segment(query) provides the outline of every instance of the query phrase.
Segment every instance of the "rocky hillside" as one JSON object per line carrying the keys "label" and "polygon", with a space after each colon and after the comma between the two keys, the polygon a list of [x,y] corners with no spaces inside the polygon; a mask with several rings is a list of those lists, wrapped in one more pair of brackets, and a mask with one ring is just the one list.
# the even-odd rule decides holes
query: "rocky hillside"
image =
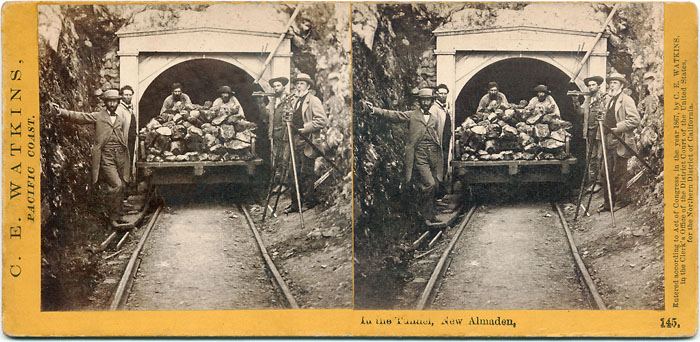
{"label": "rocky hillside", "polygon": [[[105,89],[120,87],[117,31],[124,28],[160,28],[189,27],[224,20],[227,24],[275,32],[282,31],[293,10],[292,5],[279,4],[213,5],[204,4],[184,5],[85,5],[39,6],[39,53],[40,69],[42,196],[42,308],[46,310],[70,310],[89,306],[89,297],[96,283],[103,277],[95,267],[96,256],[87,247],[101,242],[108,232],[100,201],[95,201],[95,192],[90,183],[90,144],[94,137],[93,129],[76,125],[50,115],[48,101],[58,102],[64,108],[82,111],[95,111],[101,106],[99,97]],[[323,198],[329,207],[342,200],[350,201],[350,132],[349,105],[350,84],[349,7],[332,4],[304,5],[294,24],[293,66],[298,70],[311,74],[318,84],[326,86],[328,76],[332,71],[340,75],[331,94],[331,87],[320,87],[317,92],[324,104],[335,94],[336,111],[328,131],[334,146],[332,153],[346,173],[327,182]],[[328,166],[319,164],[319,173]],[[236,14],[240,20],[229,20]]]}
{"label": "rocky hillside", "polygon": [[[475,28],[522,25],[598,31],[612,9],[609,4],[557,4],[517,3],[467,4],[353,4],[353,95],[355,104],[364,99],[384,108],[403,110],[410,109],[410,91],[417,87],[436,86],[435,38],[431,33],[434,29]],[[407,184],[402,184],[404,144],[404,127],[379,120],[359,111],[355,105],[354,116],[354,161],[356,293],[380,289],[364,279],[378,279],[382,282],[396,283],[408,276],[401,270],[410,256],[405,252],[409,237],[414,237],[418,220],[415,195]],[[656,165],[661,166],[663,155],[663,5],[629,3],[621,5],[610,26],[608,71],[624,73],[631,82],[630,92],[638,103],[645,99],[650,103],[638,131],[638,149]],[[648,174],[635,184],[635,189],[644,200],[643,209],[662,216],[663,178]],[[654,81],[643,82],[645,73],[654,76]],[[631,162],[631,174],[640,169],[635,162]],[[572,7],[566,11],[560,11],[562,5]]]}

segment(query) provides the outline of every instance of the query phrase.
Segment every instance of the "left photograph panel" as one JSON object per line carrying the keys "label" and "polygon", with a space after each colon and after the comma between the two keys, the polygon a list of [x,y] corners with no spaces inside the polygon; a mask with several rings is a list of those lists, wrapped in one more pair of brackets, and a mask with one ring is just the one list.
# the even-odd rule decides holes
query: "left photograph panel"
{"label": "left photograph panel", "polygon": [[41,162],[41,311],[124,310],[219,310],[309,308],[352,308],[352,169],[350,95],[350,4],[337,3],[157,4],[117,5],[38,5]]}

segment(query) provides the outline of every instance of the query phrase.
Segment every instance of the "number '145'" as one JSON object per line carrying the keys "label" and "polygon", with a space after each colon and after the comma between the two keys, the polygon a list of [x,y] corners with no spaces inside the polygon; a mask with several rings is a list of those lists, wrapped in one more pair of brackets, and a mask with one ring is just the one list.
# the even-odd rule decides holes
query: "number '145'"
{"label": "number '145'", "polygon": [[665,318],[660,318],[661,325],[659,326],[662,328],[680,328],[680,324],[677,323],[676,318],[669,318],[663,319]]}

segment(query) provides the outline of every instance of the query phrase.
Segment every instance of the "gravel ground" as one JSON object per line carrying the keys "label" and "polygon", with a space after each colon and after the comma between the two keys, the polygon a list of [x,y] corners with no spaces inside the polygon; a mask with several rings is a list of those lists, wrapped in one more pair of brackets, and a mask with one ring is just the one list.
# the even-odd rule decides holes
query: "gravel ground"
{"label": "gravel ground", "polygon": [[453,249],[452,261],[432,306],[433,309],[528,309],[532,310],[559,309],[589,309],[585,291],[578,278],[575,264],[564,231],[560,225],[558,217],[548,202],[524,203],[482,206],[477,211]]}
{"label": "gravel ground", "polygon": [[155,226],[144,247],[141,264],[125,307],[129,310],[213,310],[282,308],[277,292],[266,272],[266,268],[253,236],[246,223],[243,215],[231,205],[223,204],[199,203],[170,207]]}

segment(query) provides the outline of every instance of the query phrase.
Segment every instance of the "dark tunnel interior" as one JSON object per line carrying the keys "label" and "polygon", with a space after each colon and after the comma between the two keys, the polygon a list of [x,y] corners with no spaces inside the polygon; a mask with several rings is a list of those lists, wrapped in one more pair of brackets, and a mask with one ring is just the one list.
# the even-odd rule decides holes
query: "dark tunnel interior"
{"label": "dark tunnel interior", "polygon": [[152,118],[158,114],[166,97],[171,94],[171,85],[176,82],[181,83],[183,92],[187,94],[194,104],[202,104],[206,101],[213,101],[218,97],[217,90],[221,85],[229,85],[235,93],[235,97],[239,100],[248,120],[257,121],[257,109],[251,96],[253,91],[252,84],[253,78],[241,69],[229,63],[213,59],[196,59],[174,65],[155,78],[145,91],[139,102],[139,127],[143,127]]}
{"label": "dark tunnel interior", "polygon": [[[512,58],[496,62],[484,68],[474,75],[461,90],[456,98],[455,107],[456,125],[460,124],[470,115],[476,112],[479,100],[487,93],[487,83],[493,80],[499,84],[499,90],[507,96],[509,103],[517,103],[521,100],[529,100],[536,95],[532,89],[541,83],[547,86],[561,111],[562,119],[572,122],[573,128],[569,131],[572,133],[571,152],[579,161],[585,160],[585,142],[582,136],[582,117],[574,113],[571,99],[566,94],[569,89],[569,76],[551,64],[536,59],[526,58]],[[577,166],[584,164],[579,162]]]}

